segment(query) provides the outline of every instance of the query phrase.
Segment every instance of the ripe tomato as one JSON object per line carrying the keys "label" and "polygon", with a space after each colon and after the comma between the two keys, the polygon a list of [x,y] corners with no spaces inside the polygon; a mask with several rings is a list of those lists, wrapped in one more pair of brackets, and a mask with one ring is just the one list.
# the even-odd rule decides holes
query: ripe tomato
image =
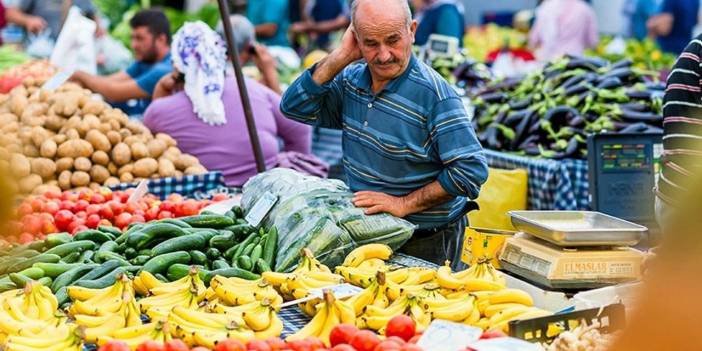
{"label": "ripe tomato", "polygon": [[261,340],[250,340],[246,345],[246,349],[250,351],[270,351],[272,350],[270,346],[265,342]]}
{"label": "ripe tomato", "polygon": [[351,340],[350,345],[359,351],[373,351],[376,346],[380,343],[380,339],[378,337],[374,332],[367,330],[363,330],[356,333]]}
{"label": "ripe tomato", "polygon": [[[78,224],[70,231],[72,235],[74,235],[79,232],[84,231],[89,229],[88,227],[83,224]],[[81,223],[79,222],[73,222],[76,223]]]}
{"label": "ripe tomato", "polygon": [[32,208],[34,212],[42,212],[44,201],[38,198],[33,198],[30,202]]}
{"label": "ripe tomato", "polygon": [[99,211],[99,215],[104,219],[110,220],[114,218],[114,213],[112,209],[109,205],[106,204],[102,205],[102,206]]}
{"label": "ripe tomato", "polygon": [[400,351],[405,343],[400,344],[395,341],[385,340],[380,343],[374,348],[374,351]]}
{"label": "ripe tomato", "polygon": [[48,199],[60,199],[61,197],[61,193],[54,191],[48,191],[42,195]]}
{"label": "ripe tomato", "polygon": [[151,221],[157,219],[159,214],[159,208],[157,207],[154,207],[150,208],[146,211],[144,216],[147,221]]}
{"label": "ripe tomato", "polygon": [[141,214],[136,214],[134,215],[133,215],[130,223],[145,223],[146,221],[143,215]]}
{"label": "ripe tomato", "polygon": [[87,200],[82,199],[77,201],[74,207],[74,212],[85,211],[90,204]]}
{"label": "ripe tomato", "polygon": [[89,228],[93,229],[97,228],[99,224],[101,219],[99,215],[97,214],[92,214],[88,216],[86,220],[86,226]]}
{"label": "ripe tomato", "polygon": [[226,340],[219,341],[216,345],[213,351],[246,351],[246,347],[240,342],[236,340],[232,339],[224,339]]}
{"label": "ripe tomato", "polygon": [[114,222],[116,227],[121,228],[123,228],[130,224],[132,219],[132,215],[128,213],[125,212],[120,214],[116,217]]}
{"label": "ripe tomato", "polygon": [[190,351],[213,351],[205,347],[199,346],[197,347],[193,347],[195,348],[190,349]]}
{"label": "ripe tomato", "polygon": [[105,196],[104,196],[101,194],[97,193],[92,196],[90,200],[90,203],[95,204],[101,204],[105,202]]}
{"label": "ripe tomato", "polygon": [[496,330],[490,330],[482,333],[479,339],[490,339],[497,338],[506,337],[507,335],[500,331]]}
{"label": "ripe tomato", "polygon": [[158,205],[160,211],[168,211],[172,212],[174,211],[176,207],[174,203],[170,201],[167,200],[160,203],[159,206]]}
{"label": "ripe tomato", "polygon": [[392,341],[397,343],[401,345],[403,345],[407,342],[406,341],[399,337],[395,336],[391,336],[389,337],[385,337],[387,338],[383,341]]}
{"label": "ripe tomato", "polygon": [[415,344],[418,342],[422,335],[422,333],[418,333],[406,342],[410,343]]}
{"label": "ripe tomato", "polygon": [[212,199],[215,202],[221,201],[229,199],[229,195],[223,193],[219,193],[215,195],[214,195]]}
{"label": "ripe tomato", "polygon": [[48,220],[43,221],[42,228],[42,234],[49,234],[58,232],[58,230],[56,226],[53,222],[53,218],[51,221],[46,221]]}
{"label": "ripe tomato", "polygon": [[129,346],[125,343],[121,341],[116,340],[112,340],[102,346],[97,350],[100,351],[130,351],[130,350]]}
{"label": "ripe tomato", "polygon": [[354,335],[360,330],[356,326],[349,324],[339,324],[333,328],[330,334],[329,338],[331,347],[340,344],[349,344]]}
{"label": "ripe tomato", "polygon": [[183,196],[179,194],[175,193],[171,194],[167,197],[167,199],[168,201],[173,202],[179,202],[183,201]]}
{"label": "ripe tomato", "polygon": [[158,218],[159,219],[174,218],[175,216],[169,211],[163,211],[159,213]]}
{"label": "ripe tomato", "polygon": [[101,207],[100,205],[96,204],[91,204],[89,205],[88,205],[85,211],[88,215],[97,214],[99,214]]}
{"label": "ripe tomato", "polygon": [[32,234],[36,234],[41,232],[43,225],[42,221],[40,217],[36,215],[28,215],[22,218],[24,231]]}
{"label": "ripe tomato", "polygon": [[196,215],[199,211],[199,209],[198,202],[192,199],[189,199],[184,202],[183,203],[181,209],[182,215],[185,216]]}
{"label": "ripe tomato", "polygon": [[63,210],[67,210],[72,212],[75,204],[71,201],[67,200],[62,200],[60,203],[60,209]]}
{"label": "ripe tomato", "polygon": [[271,337],[265,341],[271,349],[273,351],[278,351],[286,348],[287,346],[285,342],[279,338],[275,337]]}
{"label": "ripe tomato", "polygon": [[161,343],[153,341],[146,341],[142,343],[136,348],[136,351],[164,351],[165,349],[164,345]]}
{"label": "ripe tomato", "polygon": [[187,345],[182,341],[178,339],[173,339],[165,343],[165,351],[189,351],[189,349]]}
{"label": "ripe tomato", "polygon": [[24,202],[17,208],[17,214],[20,216],[24,216],[33,213],[33,209],[31,205],[31,204]]}
{"label": "ripe tomato", "polygon": [[47,213],[52,215],[52,216],[56,214],[60,209],[60,207],[59,203],[55,200],[51,200],[46,203],[43,210]]}
{"label": "ripe tomato", "polygon": [[20,234],[19,238],[19,242],[22,244],[26,244],[31,242],[35,239],[33,235],[27,232],[23,232],[25,233]]}
{"label": "ripe tomato", "polygon": [[307,340],[309,341],[311,350],[326,350],[325,344],[318,338],[314,337],[308,337]]}
{"label": "ripe tomato", "polygon": [[331,349],[331,351],[356,351],[356,349],[351,346],[347,344],[338,344]]}
{"label": "ripe tomato", "polygon": [[57,212],[54,217],[54,221],[59,230],[66,230],[68,229],[68,225],[73,221],[74,217],[73,213],[68,210],[63,209]]}
{"label": "ripe tomato", "polygon": [[405,344],[402,348],[401,351],[423,351],[423,349],[417,345],[408,343],[409,344]]}
{"label": "ripe tomato", "polygon": [[89,200],[91,199],[93,194],[94,194],[93,191],[89,190],[83,190],[78,193],[78,198],[81,200],[91,201]]}
{"label": "ripe tomato", "polygon": [[388,323],[386,327],[386,336],[397,336],[406,341],[413,337],[416,332],[416,325],[412,318],[408,316],[404,315],[399,315],[392,318]]}
{"label": "ripe tomato", "polygon": [[124,205],[119,202],[115,200],[111,200],[113,201],[108,202],[109,206],[111,209],[114,215],[116,216],[124,212]]}
{"label": "ripe tomato", "polygon": [[83,219],[87,219],[88,214],[84,211],[80,211],[75,213],[75,217],[78,218]]}

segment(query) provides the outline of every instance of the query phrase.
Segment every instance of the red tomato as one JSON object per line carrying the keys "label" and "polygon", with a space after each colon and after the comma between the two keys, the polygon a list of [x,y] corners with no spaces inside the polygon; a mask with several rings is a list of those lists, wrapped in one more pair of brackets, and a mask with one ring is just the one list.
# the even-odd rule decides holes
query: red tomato
{"label": "red tomato", "polygon": [[229,199],[229,195],[223,193],[219,193],[215,195],[214,195],[212,199],[215,202],[221,201]]}
{"label": "red tomato", "polygon": [[183,201],[183,199],[182,195],[176,193],[169,195],[167,198],[168,201],[175,202],[179,202]]}
{"label": "red tomato", "polygon": [[114,222],[116,227],[121,228],[123,228],[130,224],[132,219],[132,215],[128,213],[121,213],[116,217]]}
{"label": "red tomato", "polygon": [[294,351],[310,351],[312,350],[311,341],[308,339],[304,339],[302,340],[296,340],[287,342],[287,346]]}
{"label": "red tomato", "polygon": [[29,233],[34,234],[40,233],[43,227],[42,219],[38,216],[34,215],[29,215],[27,216],[26,216],[22,219],[24,230]]}
{"label": "red tomato", "polygon": [[416,331],[416,325],[412,318],[408,316],[404,315],[399,315],[392,318],[388,323],[386,327],[386,336],[397,336],[401,338],[406,341],[410,339],[415,335]]}
{"label": "red tomato", "polygon": [[326,350],[325,344],[318,338],[314,337],[308,337],[307,340],[309,341],[311,350]]}
{"label": "red tomato", "polygon": [[502,332],[498,330],[490,330],[482,333],[479,339],[489,339],[505,337],[508,336]]}
{"label": "red tomato", "polygon": [[22,244],[30,243],[31,242],[35,239],[33,235],[29,233],[25,232],[19,236],[19,242]]}
{"label": "red tomato", "polygon": [[101,219],[99,225],[104,226],[112,226],[112,224],[109,220],[105,219]]}
{"label": "red tomato", "polygon": [[90,204],[87,200],[82,199],[77,201],[74,207],[74,212],[85,211]]}
{"label": "red tomato", "polygon": [[286,348],[287,346],[285,342],[279,338],[275,337],[272,337],[268,339],[267,338],[266,342],[271,349],[273,351],[278,351]]}
{"label": "red tomato", "polygon": [[164,345],[161,343],[153,341],[146,341],[142,343],[136,348],[136,351],[164,351],[165,349]]}
{"label": "red tomato", "polygon": [[[70,231],[72,235],[74,235],[79,232],[84,231],[89,229],[88,227],[83,224],[78,224]],[[80,223],[78,222],[73,222],[76,223]],[[70,226],[69,227],[70,229]]]}
{"label": "red tomato", "polygon": [[99,224],[101,219],[99,215],[97,214],[92,214],[88,216],[86,220],[86,225],[88,228],[95,229]]}
{"label": "red tomato", "polygon": [[250,340],[246,345],[246,349],[250,351],[270,351],[272,350],[270,346],[265,342],[261,340]]}
{"label": "red tomato", "polygon": [[401,350],[404,344],[404,343],[401,344],[394,341],[385,340],[380,343],[374,348],[374,351],[397,351]]}
{"label": "red tomato", "polygon": [[119,202],[115,200],[111,200],[113,201],[108,202],[109,206],[111,209],[114,215],[116,216],[124,212],[124,205]]}
{"label": "red tomato", "polygon": [[80,211],[75,213],[75,217],[78,218],[83,219],[87,219],[88,214],[84,211]]}
{"label": "red tomato", "polygon": [[175,216],[169,211],[163,211],[159,213],[158,218],[159,219],[174,218]]}
{"label": "red tomato", "polygon": [[105,196],[102,196],[104,195],[98,193],[93,195],[90,200],[90,203],[95,204],[101,204],[105,202]]}
{"label": "red tomato", "polygon": [[73,213],[68,210],[63,209],[57,212],[54,217],[54,221],[59,230],[65,230],[67,229],[69,224],[73,221],[74,217]]}
{"label": "red tomato", "polygon": [[409,344],[405,344],[402,348],[401,351],[423,351],[423,349],[417,345],[408,343]]}
{"label": "red tomato", "polygon": [[359,351],[373,351],[376,346],[380,343],[380,339],[374,332],[367,330],[363,330],[356,333],[351,340],[350,345]]}
{"label": "red tomato", "polygon": [[72,212],[75,204],[71,201],[67,200],[64,200],[60,202],[60,210],[67,210]]}
{"label": "red tomato", "polygon": [[38,198],[35,198],[31,200],[31,206],[35,213],[36,212],[42,212],[44,201]]}
{"label": "red tomato", "polygon": [[145,223],[146,221],[143,215],[139,214],[134,214],[136,215],[133,215],[130,223]]}
{"label": "red tomato", "polygon": [[416,344],[418,342],[422,335],[422,333],[418,333],[410,339],[409,338],[408,343]]}
{"label": "red tomato", "polygon": [[58,228],[56,226],[53,222],[54,221],[44,221],[42,227],[42,233],[45,234],[49,234],[58,232]]}
{"label": "red tomato", "polygon": [[183,203],[181,209],[183,217],[184,216],[196,215],[199,211],[199,207],[197,201],[196,201],[192,199],[188,199]]}
{"label": "red tomato", "polygon": [[24,216],[33,213],[33,209],[31,205],[31,204],[24,202],[17,208],[17,214],[20,216]]}
{"label": "red tomato", "polygon": [[122,341],[112,340],[107,343],[99,348],[98,351],[130,351],[130,349],[128,345]]}
{"label": "red tomato", "polygon": [[105,204],[104,206],[103,204],[99,211],[99,215],[104,219],[110,220],[114,218],[114,213],[112,209],[109,205]]}
{"label": "red tomato", "polygon": [[88,215],[96,214],[100,214],[99,213],[101,209],[101,206],[97,204],[92,204],[88,205],[85,211]]}
{"label": "red tomato", "polygon": [[150,208],[146,211],[144,216],[147,221],[151,221],[157,219],[159,214],[159,208],[157,207],[154,207]]}
{"label": "red tomato", "polygon": [[246,351],[246,347],[240,342],[236,340],[232,339],[226,339],[217,343],[213,351]]}
{"label": "red tomato", "polygon": [[356,351],[356,349],[351,346],[347,344],[338,344],[331,349],[331,351]]}
{"label": "red tomato", "polygon": [[48,199],[60,199],[61,197],[61,193],[54,191],[48,191],[42,195]]}
{"label": "red tomato", "polygon": [[104,201],[109,201],[113,199],[113,193],[110,189],[106,188],[101,188],[99,193],[104,197]]}
{"label": "red tomato", "polygon": [[190,349],[190,351],[213,351],[205,347],[199,346],[197,347],[193,347],[195,348]]}
{"label": "red tomato", "polygon": [[93,194],[94,194],[92,190],[83,190],[78,193],[78,195],[79,199],[88,201],[91,199]]}
{"label": "red tomato", "polygon": [[332,346],[345,343],[349,344],[354,335],[360,330],[356,326],[349,324],[339,324],[333,328],[329,337],[331,347]]}
{"label": "red tomato", "polygon": [[397,343],[401,345],[403,345],[407,342],[406,341],[399,337],[395,336],[391,336],[389,337],[385,337],[387,338],[383,341],[392,341]]}
{"label": "red tomato", "polygon": [[177,339],[173,339],[165,343],[165,351],[189,351],[189,349],[187,345],[181,340]]}
{"label": "red tomato", "polygon": [[47,213],[52,215],[52,216],[56,214],[60,209],[60,207],[59,203],[54,200],[53,200],[46,203],[43,210]]}
{"label": "red tomato", "polygon": [[175,206],[173,202],[169,201],[163,201],[158,206],[160,211],[168,211],[173,212],[176,206]]}

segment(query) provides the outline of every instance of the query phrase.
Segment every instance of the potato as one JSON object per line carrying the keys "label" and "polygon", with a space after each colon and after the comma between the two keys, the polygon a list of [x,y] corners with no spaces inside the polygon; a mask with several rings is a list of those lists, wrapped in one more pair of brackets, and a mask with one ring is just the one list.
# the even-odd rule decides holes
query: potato
{"label": "potato", "polygon": [[75,140],[80,139],[80,133],[75,129],[67,129],[64,134],[65,134],[68,140]]}
{"label": "potato", "polygon": [[172,147],[177,145],[177,143],[170,135],[163,133],[159,133],[156,135],[156,139],[161,140],[165,143],[167,147]]}
{"label": "potato", "polygon": [[59,187],[63,190],[67,190],[72,188],[71,183],[72,173],[67,170],[60,173],[58,180]]}
{"label": "potato", "polygon": [[125,128],[121,128],[123,129],[119,129],[119,133],[121,134],[123,140],[128,137],[132,135],[131,131]]}
{"label": "potato", "polygon": [[53,131],[57,131],[61,129],[64,125],[65,123],[65,119],[61,117],[49,115],[46,119],[44,123],[45,128],[46,128]]}
{"label": "potato", "polygon": [[20,154],[13,154],[10,159],[10,167],[13,174],[17,177],[24,177],[28,176],[31,172],[31,166],[30,162],[24,155]]}
{"label": "potato", "polygon": [[163,154],[162,156],[167,158],[173,162],[174,162],[180,157],[181,153],[181,151],[176,147],[169,147]]}
{"label": "potato", "polygon": [[107,152],[111,151],[112,146],[108,138],[98,130],[93,129],[93,130],[88,131],[86,135],[85,140],[89,142],[93,147],[96,150]]}
{"label": "potato", "polygon": [[25,94],[17,93],[16,94],[14,90],[10,95],[10,102],[9,100],[10,111],[17,116],[21,116],[28,104],[28,100]]}
{"label": "potato", "polygon": [[2,113],[4,114],[0,114],[0,124],[3,125],[14,122],[17,122],[18,120],[17,116],[11,113]]}
{"label": "potato", "polygon": [[68,140],[67,136],[63,134],[56,134],[51,138],[56,144],[60,144]]}
{"label": "potato", "polygon": [[12,144],[7,146],[7,150],[12,153],[18,153],[18,154],[22,152],[22,148],[21,145],[17,144]]}
{"label": "potato", "polygon": [[46,192],[60,193],[61,189],[57,186],[56,185],[42,184],[35,188],[32,192],[33,194],[38,195],[42,195],[48,193]]}
{"label": "potato", "polygon": [[110,177],[110,174],[108,170],[104,166],[100,165],[94,165],[90,170],[90,176],[92,181],[95,182],[102,184],[104,182]]}
{"label": "potato", "polygon": [[134,180],[134,176],[130,173],[128,172],[121,174],[119,178],[120,182],[127,183],[131,182]]}
{"label": "potato", "polygon": [[40,149],[40,155],[43,157],[49,158],[53,158],[56,154],[57,150],[57,144],[54,140],[50,139],[47,139],[41,144]]}
{"label": "potato", "polygon": [[121,127],[120,123],[116,120],[112,119],[113,120],[108,120],[107,124],[108,123],[109,123],[111,127],[111,130],[118,131],[119,131]]}
{"label": "potato", "polygon": [[23,147],[23,154],[28,157],[38,157],[39,155],[39,151],[34,145],[30,144],[25,144]]}
{"label": "potato", "polygon": [[184,170],[190,167],[199,165],[199,162],[197,158],[191,155],[187,154],[182,154],[181,156],[174,161],[174,165],[180,170]]}
{"label": "potato", "polygon": [[141,159],[147,157],[149,157],[149,152],[147,146],[140,141],[139,141],[132,144],[131,143],[131,147],[132,159],[136,160]]}
{"label": "potato", "polygon": [[87,186],[90,182],[90,175],[87,173],[83,171],[75,171],[71,176],[71,183],[74,187]]}
{"label": "potato", "polygon": [[185,175],[184,174],[182,171],[176,170],[175,175],[176,178],[181,178]]}
{"label": "potato", "polygon": [[75,170],[80,171],[89,172],[92,166],[91,162],[88,158],[84,157],[79,157],[75,159],[74,164],[73,166]]}
{"label": "potato", "polygon": [[197,166],[193,166],[189,167],[184,171],[185,175],[194,175],[206,173],[208,171],[204,167],[200,165],[195,165]]}
{"label": "potato", "polygon": [[91,190],[95,192],[100,190],[101,186],[101,184],[93,182],[91,182],[88,187]]}
{"label": "potato", "polygon": [[93,163],[98,165],[107,166],[110,161],[109,156],[105,151],[95,151],[91,157],[91,159]]}
{"label": "potato", "polygon": [[38,175],[34,174],[28,175],[30,176],[25,177],[19,181],[19,189],[21,193],[31,193],[34,189],[42,184],[42,178]]}
{"label": "potato", "polygon": [[56,161],[56,172],[60,173],[64,171],[69,171],[73,169],[74,161],[74,159],[69,157],[64,157]]}
{"label": "potato", "polygon": [[117,175],[121,176],[124,173],[133,173],[134,168],[134,164],[130,163],[119,168],[117,172]]}
{"label": "potato", "polygon": [[124,143],[130,146],[134,144],[134,143],[141,142],[141,138],[139,136],[135,135],[132,135],[125,137],[123,140]]}
{"label": "potato", "polygon": [[102,101],[92,100],[88,100],[82,108],[82,112],[85,114],[91,114],[96,115],[96,116],[101,114],[105,107],[105,105]]}
{"label": "potato", "polygon": [[142,134],[147,128],[141,123],[134,121],[128,121],[125,126],[126,128],[132,132],[132,134]]}
{"label": "potato", "polygon": [[118,175],[118,168],[113,162],[109,162],[107,166],[107,168],[111,175]]}
{"label": "potato", "polygon": [[118,185],[120,182],[120,180],[118,178],[114,177],[109,177],[104,183],[103,185],[109,187]]}
{"label": "potato", "polygon": [[120,133],[116,131],[112,130],[106,133],[106,136],[111,144],[112,145],[116,145],[122,141],[122,137]]}
{"label": "potato", "polygon": [[75,129],[77,130],[80,124],[81,125],[82,124],[82,120],[80,116],[72,116],[64,123],[64,127],[66,130],[71,129]]}
{"label": "potato", "polygon": [[151,139],[147,144],[147,146],[150,157],[156,158],[156,159],[160,158],[163,153],[164,153],[166,149],[166,145],[164,141],[157,139]]}
{"label": "potato", "polygon": [[108,123],[101,123],[98,129],[101,133],[105,134],[111,131],[112,131],[112,126]]}
{"label": "potato", "polygon": [[43,128],[43,127],[36,126],[32,128],[32,136],[31,134],[32,143],[38,148],[40,148],[44,141],[50,137],[48,131]]}
{"label": "potato", "polygon": [[35,158],[31,160],[31,170],[33,174],[36,174],[45,179],[55,175],[56,171],[56,165],[53,160],[46,158]]}
{"label": "potato", "polygon": [[96,116],[92,115],[88,115],[84,116],[82,121],[77,127],[78,130],[81,135],[82,136],[86,136],[88,132],[94,129],[98,129],[100,125],[100,121],[99,120]]}
{"label": "potato", "polygon": [[124,143],[117,143],[112,150],[112,160],[117,166],[121,166],[126,164],[131,161],[131,151],[128,145]]}
{"label": "potato", "polygon": [[138,177],[142,177],[146,178],[157,172],[159,167],[158,163],[155,159],[151,158],[144,158],[139,160],[134,163],[134,167],[133,174]]}
{"label": "potato", "polygon": [[84,140],[80,139],[76,139],[72,140],[69,140],[59,145],[57,152],[58,157],[71,157],[75,158],[80,157],[90,157],[94,150],[92,145],[88,142]]}
{"label": "potato", "polygon": [[176,169],[173,163],[173,162],[166,158],[161,158],[158,162],[158,175],[161,177],[173,177],[175,174]]}

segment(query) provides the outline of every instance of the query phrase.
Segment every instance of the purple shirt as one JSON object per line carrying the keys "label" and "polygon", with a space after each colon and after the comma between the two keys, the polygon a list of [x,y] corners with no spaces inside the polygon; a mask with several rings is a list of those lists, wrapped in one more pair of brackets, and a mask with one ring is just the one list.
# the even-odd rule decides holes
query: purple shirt
{"label": "purple shirt", "polygon": [[[153,101],[144,114],[144,124],[154,133],[166,133],[175,139],[182,152],[195,155],[208,170],[217,170],[223,172],[227,186],[241,186],[252,176],[256,174],[256,166],[237,85],[234,77],[228,76],[225,80],[223,99],[227,123],[219,126],[210,126],[199,119],[193,111],[192,103],[183,91],[170,96]],[[274,167],[277,162],[277,154],[281,151],[294,151],[309,155],[311,146],[311,127],[285,118],[279,110],[280,98],[276,93],[254,80],[247,79],[246,84],[267,169]],[[280,141],[284,143],[280,151]]]}

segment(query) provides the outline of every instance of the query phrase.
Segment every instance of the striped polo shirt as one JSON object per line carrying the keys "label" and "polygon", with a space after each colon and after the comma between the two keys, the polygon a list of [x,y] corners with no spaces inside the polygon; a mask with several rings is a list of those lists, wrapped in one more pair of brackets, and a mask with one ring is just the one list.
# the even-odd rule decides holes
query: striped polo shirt
{"label": "striped polo shirt", "polygon": [[702,54],[702,35],[691,41],[677,60],[668,78],[663,107],[664,125],[662,165],[657,187],[657,195],[668,204],[674,204],[684,197],[691,181],[698,181],[702,168],[702,64],[700,58]]}
{"label": "striped polo shirt", "polygon": [[431,68],[412,57],[407,69],[377,94],[372,93],[370,72],[365,62],[348,66],[332,80],[320,86],[313,81],[312,73],[316,65],[305,72],[287,89],[281,101],[281,111],[290,118],[301,122],[329,128],[342,129],[343,165],[348,184],[352,191],[371,190],[398,196],[404,196],[437,180],[454,199],[420,213],[409,215],[406,219],[418,225],[420,229],[434,228],[455,221],[465,214],[466,198],[475,199],[488,174],[486,160],[460,98],[445,80]]}

